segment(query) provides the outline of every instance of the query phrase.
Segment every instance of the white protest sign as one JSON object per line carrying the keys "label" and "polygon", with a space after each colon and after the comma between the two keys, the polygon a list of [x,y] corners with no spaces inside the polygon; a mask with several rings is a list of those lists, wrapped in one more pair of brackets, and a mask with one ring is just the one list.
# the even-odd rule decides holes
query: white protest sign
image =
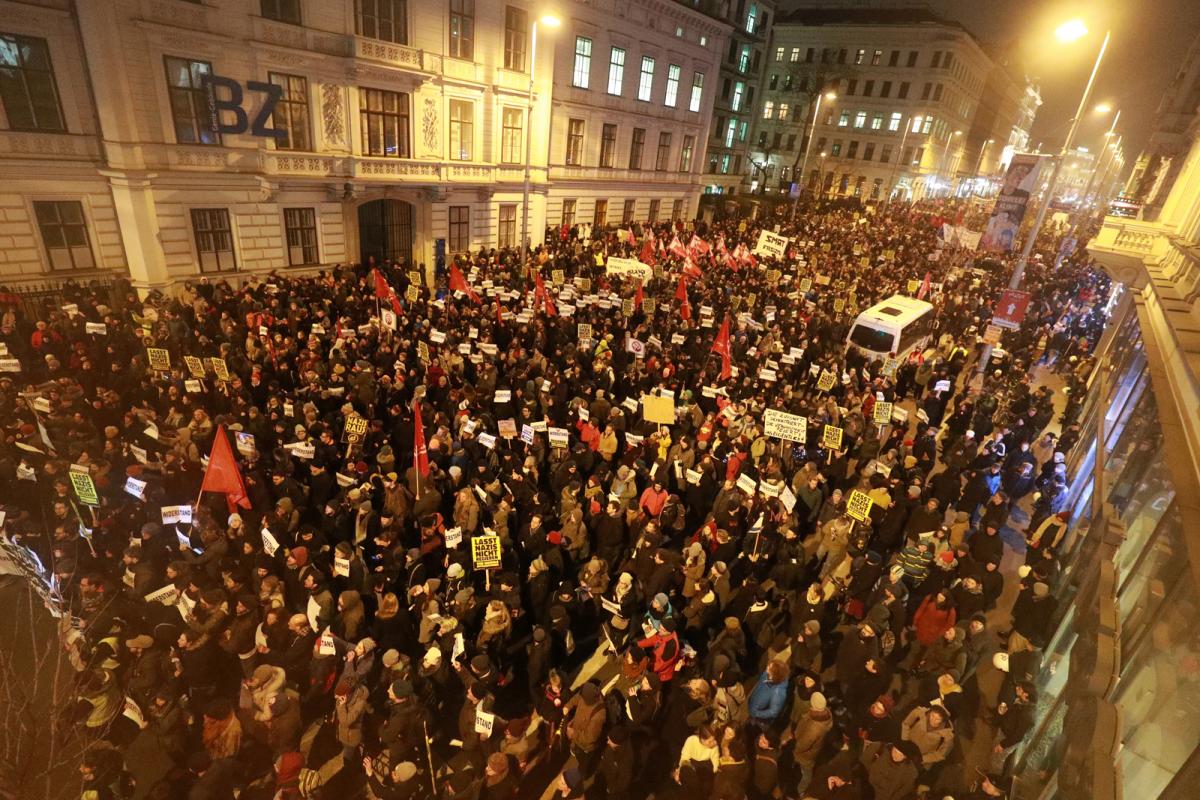
{"label": "white protest sign", "polygon": [[146,482],[130,476],[126,480],[124,491],[134,497],[140,499],[144,499],[144,491],[146,486]]}
{"label": "white protest sign", "polygon": [[334,575],[342,577],[350,577],[350,558],[335,557],[334,562]]}
{"label": "white protest sign", "polygon": [[269,529],[264,527],[261,532],[261,535],[265,551],[269,556],[273,556],[279,548],[279,543]]}
{"label": "white protest sign", "polygon": [[144,598],[146,602],[158,602],[164,605],[175,605],[179,598],[179,592],[173,584],[172,583],[146,595]]}
{"label": "white protest sign", "polygon": [[773,409],[769,409],[765,411],[763,420],[765,436],[801,443],[805,442],[807,438],[807,419],[803,416],[788,413]]}
{"label": "white protest sign", "polygon": [[747,494],[751,495],[755,494],[757,487],[756,481],[750,476],[742,473],[738,478],[736,484],[738,488]]}
{"label": "white protest sign", "polygon": [[763,229],[760,233],[758,240],[752,254],[763,256],[778,258],[784,257],[790,238]]}
{"label": "white protest sign", "polygon": [[562,428],[550,427],[548,430],[549,440],[552,447],[568,447],[569,441],[569,434],[567,429]]}
{"label": "white protest sign", "polygon": [[478,438],[479,443],[490,450],[495,448],[496,438],[494,435],[487,433],[481,433]]}
{"label": "white protest sign", "polygon": [[477,707],[474,725],[474,731],[485,738],[490,737],[492,734],[495,722],[495,716]]}
{"label": "white protest sign", "polygon": [[162,506],[160,509],[162,525],[173,525],[179,523],[191,524],[193,511],[192,506],[182,505],[177,505],[173,506]]}
{"label": "white protest sign", "polygon": [[456,527],[446,530],[444,540],[447,548],[456,548],[461,544],[463,537],[463,532],[461,527]]}

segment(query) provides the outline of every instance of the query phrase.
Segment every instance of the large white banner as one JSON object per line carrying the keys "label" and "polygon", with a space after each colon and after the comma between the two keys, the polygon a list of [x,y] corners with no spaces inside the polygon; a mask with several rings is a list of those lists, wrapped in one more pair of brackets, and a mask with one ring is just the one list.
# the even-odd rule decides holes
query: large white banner
{"label": "large white banner", "polygon": [[640,278],[644,281],[649,281],[653,276],[653,271],[651,267],[633,258],[609,257],[606,263],[606,273],[610,275],[623,276],[632,276]]}

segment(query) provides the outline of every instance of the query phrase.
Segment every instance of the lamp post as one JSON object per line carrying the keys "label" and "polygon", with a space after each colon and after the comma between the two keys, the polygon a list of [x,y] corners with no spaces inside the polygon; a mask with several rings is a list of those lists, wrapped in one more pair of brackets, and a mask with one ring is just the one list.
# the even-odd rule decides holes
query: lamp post
{"label": "lamp post", "polygon": [[[947,138],[945,148],[937,172],[938,176],[945,176],[947,163],[952,143],[954,139],[962,134],[962,130],[954,130]],[[945,179],[948,186],[951,184],[951,180],[947,176]]]}
{"label": "lamp post", "polygon": [[982,163],[988,146],[995,141],[993,139],[988,137],[981,146],[980,151],[974,171],[975,180],[977,188],[982,167]]}
{"label": "lamp post", "polygon": [[[1088,105],[1095,80],[1111,37],[1111,31],[1107,31],[1104,37],[1075,114],[1059,155],[1055,160],[1045,197],[1042,201],[1032,227],[1028,230],[1022,251],[1011,276],[1008,288],[1016,290],[1020,287],[1028,260],[1053,198],[1053,193],[1064,161],[1072,146],[1079,123]],[[1059,26],[1055,33],[1061,41],[1068,42],[1081,38],[1089,31],[1081,20],[1073,20]],[[981,376],[986,369],[992,348],[989,343],[981,355],[977,371]]]}
{"label": "lamp post", "polygon": [[[1104,156],[1108,152],[1107,140],[1113,136],[1121,112],[1118,110],[1105,136],[1106,143],[1101,153],[1097,157],[1086,184],[1080,196],[1080,200],[1072,219],[1071,227],[1067,234],[1066,239],[1072,241],[1076,238],[1081,217],[1091,217],[1086,212],[1087,201]],[[1060,247],[1055,258],[1054,267],[1058,268],[1067,255],[1066,248]],[[1110,109],[1107,105],[1102,105],[1095,110],[1102,113]]]}
{"label": "lamp post", "polygon": [[911,114],[905,119],[902,137],[897,154],[896,162],[893,166],[889,180],[889,185],[885,200],[885,204],[889,202],[893,192],[897,177],[896,173],[904,159],[904,150],[907,136],[914,123],[919,125],[923,119],[919,115],[915,117]]}
{"label": "lamp post", "polygon": [[838,96],[832,92],[818,94],[814,108],[814,112],[809,133],[800,167],[800,179],[797,183],[797,195],[794,199],[791,218],[794,222],[800,194],[803,190],[807,161],[815,134],[815,129],[817,125],[822,98],[833,102]]}
{"label": "lamp post", "polygon": [[825,167],[827,152],[821,151],[819,155],[820,159],[820,165],[818,179],[818,187],[820,196],[824,197],[825,193],[824,179],[825,175]]}
{"label": "lamp post", "polygon": [[529,232],[529,199],[531,184],[531,166],[532,116],[534,97],[538,26],[540,22],[548,28],[557,28],[562,22],[552,15],[544,15],[539,19],[534,19],[531,29],[531,45],[526,115],[524,131],[525,141],[525,155],[522,212],[522,260],[527,270],[529,262],[530,239]]}

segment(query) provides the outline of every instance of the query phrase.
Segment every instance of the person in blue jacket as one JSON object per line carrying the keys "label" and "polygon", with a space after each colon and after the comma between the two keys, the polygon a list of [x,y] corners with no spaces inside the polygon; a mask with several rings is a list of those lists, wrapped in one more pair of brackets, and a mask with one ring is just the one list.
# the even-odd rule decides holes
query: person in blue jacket
{"label": "person in blue jacket", "polygon": [[751,722],[763,729],[771,728],[783,711],[786,701],[789,687],[788,668],[782,661],[772,660],[768,664],[766,669],[761,675],[748,700],[748,709]]}

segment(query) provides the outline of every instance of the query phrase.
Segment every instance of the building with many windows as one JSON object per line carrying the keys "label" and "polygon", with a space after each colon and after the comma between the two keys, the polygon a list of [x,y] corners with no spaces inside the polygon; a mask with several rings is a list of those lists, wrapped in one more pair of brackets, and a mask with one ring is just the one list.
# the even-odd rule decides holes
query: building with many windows
{"label": "building with many windows", "polygon": [[550,129],[551,48],[539,50],[534,71],[531,4],[459,0],[424,4],[403,0],[117,0],[0,2],[0,283],[127,272],[139,289],[162,287],[198,274],[220,276],[285,267],[308,267],[376,257],[432,265],[436,252],[519,243],[526,158],[532,160],[531,234],[540,242],[545,220],[547,138],[526,133]]}
{"label": "building with many windows", "polygon": [[550,35],[553,58],[553,105],[549,131],[549,183],[546,196],[546,218],[551,225],[594,224],[691,218],[696,213],[700,187],[700,174],[718,78],[720,55],[725,49],[730,27],[692,9],[688,5],[650,0],[577,0],[559,8],[563,24]]}
{"label": "building with many windows", "polygon": [[704,173],[702,205],[716,209],[737,210],[737,196],[746,192],[759,168],[749,159],[749,149],[762,87],[761,83],[767,61],[767,46],[770,28],[774,20],[774,5],[760,0],[707,0],[696,5],[700,10],[730,25],[731,33],[719,66],[719,92],[715,95],[712,125],[706,144],[702,167]]}
{"label": "building with many windows", "polygon": [[[758,122],[751,147],[751,158],[766,165],[764,191],[779,194],[799,182],[808,190],[878,199],[894,194],[912,198],[953,192],[965,175],[973,174],[990,137],[997,152],[1026,138],[1032,119],[1023,83],[1009,76],[965,29],[922,8],[853,8],[804,9],[781,14],[774,25]],[[993,103],[986,123],[975,124],[982,98],[990,94],[1009,101]]]}

